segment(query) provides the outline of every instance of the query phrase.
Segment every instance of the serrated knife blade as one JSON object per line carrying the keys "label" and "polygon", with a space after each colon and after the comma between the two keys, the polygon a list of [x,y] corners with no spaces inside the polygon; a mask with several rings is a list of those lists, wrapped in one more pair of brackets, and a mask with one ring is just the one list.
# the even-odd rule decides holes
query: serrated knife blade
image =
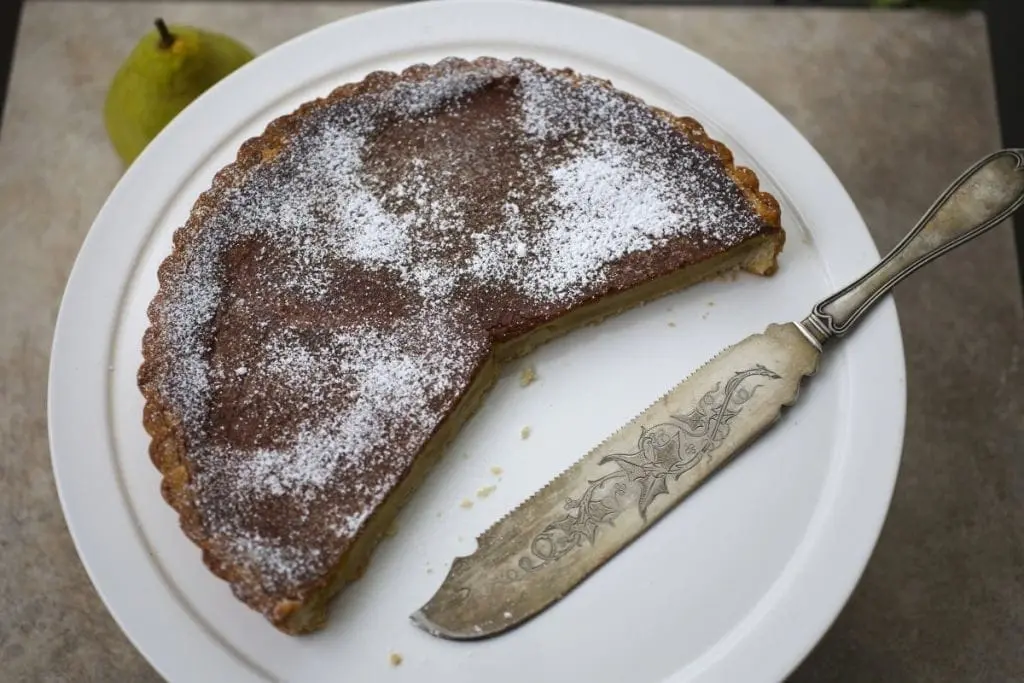
{"label": "serrated knife blade", "polygon": [[478,549],[469,556],[456,558],[439,591],[410,618],[433,636],[469,641],[501,634],[547,609],[642,534],[778,420],[783,408],[796,401],[802,380],[816,371],[824,344],[847,333],[868,308],[911,272],[1000,223],[1024,203],[1024,157],[1020,150],[1002,150],[979,161],[952,184],[911,231],[878,265],[858,280],[814,306],[811,314],[800,322],[776,324],[724,350],[478,537]]}

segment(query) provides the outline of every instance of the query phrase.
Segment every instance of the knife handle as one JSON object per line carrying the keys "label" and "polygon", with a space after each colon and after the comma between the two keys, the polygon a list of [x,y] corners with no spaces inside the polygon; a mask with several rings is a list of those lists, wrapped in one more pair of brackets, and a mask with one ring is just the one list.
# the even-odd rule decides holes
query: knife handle
{"label": "knife handle", "polygon": [[821,346],[831,338],[844,336],[870,307],[908,275],[958,246],[982,234],[1006,219],[1024,203],[1024,149],[1004,149],[982,159],[964,173],[940,196],[909,233],[877,265],[856,281],[815,305],[811,314],[800,323],[805,333]]}

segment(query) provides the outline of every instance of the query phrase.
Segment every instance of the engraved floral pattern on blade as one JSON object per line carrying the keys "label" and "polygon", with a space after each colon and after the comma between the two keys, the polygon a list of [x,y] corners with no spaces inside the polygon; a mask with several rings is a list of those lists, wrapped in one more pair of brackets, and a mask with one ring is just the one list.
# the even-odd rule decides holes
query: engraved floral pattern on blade
{"label": "engraved floral pattern on blade", "polygon": [[658,496],[669,493],[668,482],[676,480],[711,455],[728,437],[732,420],[739,414],[761,385],[749,385],[752,378],[781,379],[778,374],[759,364],[734,374],[724,385],[720,382],[704,394],[690,413],[670,415],[670,420],[650,427],[641,427],[635,451],[627,453],[610,454],[601,459],[599,465],[615,464],[616,468],[591,482],[578,498],[568,498],[565,503],[566,514],[548,525],[531,540],[529,554],[519,558],[519,567],[529,573],[555,562],[585,544],[593,544],[602,525],[612,525],[621,514],[638,514],[646,522],[648,508]]}

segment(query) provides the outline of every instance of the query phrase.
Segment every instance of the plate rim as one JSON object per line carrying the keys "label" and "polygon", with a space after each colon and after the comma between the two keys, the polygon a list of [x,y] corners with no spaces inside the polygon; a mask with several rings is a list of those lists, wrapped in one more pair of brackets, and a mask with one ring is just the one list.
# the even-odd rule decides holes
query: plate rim
{"label": "plate rim", "polygon": [[[640,61],[657,52],[675,52],[699,63],[723,83],[755,105],[761,128],[795,145],[816,185],[830,186],[834,211],[859,228],[843,238],[855,242],[861,257],[879,257],[864,222],[845,189],[810,143],[775,109],[739,79],[698,53],[650,30],[593,10],[532,0],[428,0],[424,2],[381,8],[343,18],[286,41],[211,88],[170,124],[123,175],[100,210],[83,243],[69,277],[56,322],[51,353],[47,403],[51,462],[64,517],[83,565],[111,615],[139,652],[168,680],[187,679],[199,672],[237,680],[273,678],[256,670],[204,626],[180,635],[176,650],[186,647],[204,651],[201,669],[195,669],[194,657],[179,657],[157,647],[167,633],[168,615],[150,615],[141,603],[133,605],[118,593],[117,562],[102,552],[107,542],[135,533],[144,556],[149,547],[123,497],[113,503],[122,517],[95,519],[97,507],[82,484],[83,465],[74,456],[80,443],[99,442],[113,461],[113,436],[107,416],[97,422],[81,410],[91,385],[109,393],[108,367],[126,286],[142,246],[150,239],[152,224],[165,208],[156,204],[130,212],[139,216],[138,249],[118,234],[115,215],[143,185],[164,187],[169,194],[196,168],[196,156],[182,155],[183,160],[169,165],[162,160],[183,139],[199,137],[196,124],[205,118],[211,148],[231,132],[209,133],[212,129],[237,128],[238,112],[221,106],[286,58],[330,34],[415,18],[430,19],[456,6],[460,12],[525,12],[579,22],[646,41]],[[888,469],[876,473],[868,494],[871,504],[857,529],[844,529],[840,519],[811,517],[819,528],[809,530],[777,582],[792,584],[801,573],[805,590],[796,593],[774,584],[745,618],[703,658],[700,670],[687,666],[670,676],[669,680],[751,680],[751,670],[780,680],[799,664],[831,625],[855,588],[874,549],[891,501],[902,450],[906,405],[905,361],[895,306],[889,298],[864,324],[860,337],[878,336],[886,345],[870,375],[893,378],[901,389],[888,414],[889,424],[868,437],[894,453],[888,459]],[[108,253],[128,255],[125,277],[114,276],[112,267],[104,276],[121,294],[101,312],[86,286]],[[835,554],[843,556],[841,580],[810,571],[806,557],[829,532],[847,531]],[[137,582],[150,585],[156,578],[176,604],[174,584],[163,580],[161,567],[150,561],[154,576],[133,576]],[[765,621],[780,621],[780,606],[804,615],[785,617],[786,631],[756,638],[769,629]],[[262,107],[270,97],[249,92],[243,112]],[[787,603],[763,604],[777,590],[786,590]],[[124,495],[119,470],[112,473],[119,494]],[[724,657],[742,645],[748,653],[742,657]],[[198,622],[180,603],[176,606],[194,626]],[[744,146],[761,160],[753,150],[762,146],[744,138]],[[738,128],[727,121],[718,121],[730,134]],[[74,360],[100,350],[91,357],[92,365]],[[845,505],[865,503],[843,499]]]}

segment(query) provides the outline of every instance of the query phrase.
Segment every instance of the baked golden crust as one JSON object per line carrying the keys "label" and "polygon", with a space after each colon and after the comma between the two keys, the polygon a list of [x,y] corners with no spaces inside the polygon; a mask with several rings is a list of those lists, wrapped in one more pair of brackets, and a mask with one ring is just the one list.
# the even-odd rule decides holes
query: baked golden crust
{"label": "baked golden crust", "polygon": [[[150,438],[149,457],[163,475],[161,490],[164,499],[179,513],[182,530],[203,552],[203,561],[214,574],[230,583],[238,596],[260,611],[279,629],[293,634],[316,629],[322,624],[326,599],[361,570],[376,539],[368,539],[354,558],[347,550],[338,564],[349,563],[344,572],[337,567],[319,579],[305,584],[300,594],[260,595],[246,587],[254,581],[251,571],[213,551],[210,536],[203,523],[203,516],[190,487],[194,474],[187,449],[187,438],[183,418],[161,393],[161,383],[175,354],[160,320],[171,275],[182,271],[189,245],[194,243],[209,217],[216,212],[226,196],[251,171],[277,157],[299,131],[304,120],[343,101],[363,95],[382,92],[401,82],[424,82],[455,69],[499,68],[506,63],[485,57],[474,61],[448,60],[436,65],[415,65],[400,73],[374,72],[360,82],[343,85],[325,97],[302,105],[294,112],[272,121],[261,135],[243,143],[234,162],[216,174],[211,187],[199,197],[186,224],[174,233],[173,250],[159,268],[160,289],[148,308],[150,325],[143,338],[143,361],[137,379],[145,401],[143,421]],[[723,144],[708,137],[701,125],[690,117],[675,117],[667,111],[652,109],[680,133],[716,156],[764,225],[757,248],[748,249],[739,266],[764,276],[776,271],[776,257],[784,245],[779,206],[773,195],[760,190],[758,179],[752,170],[735,164],[731,151]],[[527,325],[508,324],[493,335],[493,343],[508,347],[501,355],[516,354],[548,339],[550,334],[519,343],[538,322],[534,320]],[[486,382],[476,391],[467,390],[459,405],[460,420],[473,411],[469,394],[484,394]],[[578,81],[584,78],[567,69],[554,72]],[[697,254],[696,261],[709,260],[715,254]],[[619,308],[637,303],[624,299]],[[361,530],[360,536],[372,534]]]}

